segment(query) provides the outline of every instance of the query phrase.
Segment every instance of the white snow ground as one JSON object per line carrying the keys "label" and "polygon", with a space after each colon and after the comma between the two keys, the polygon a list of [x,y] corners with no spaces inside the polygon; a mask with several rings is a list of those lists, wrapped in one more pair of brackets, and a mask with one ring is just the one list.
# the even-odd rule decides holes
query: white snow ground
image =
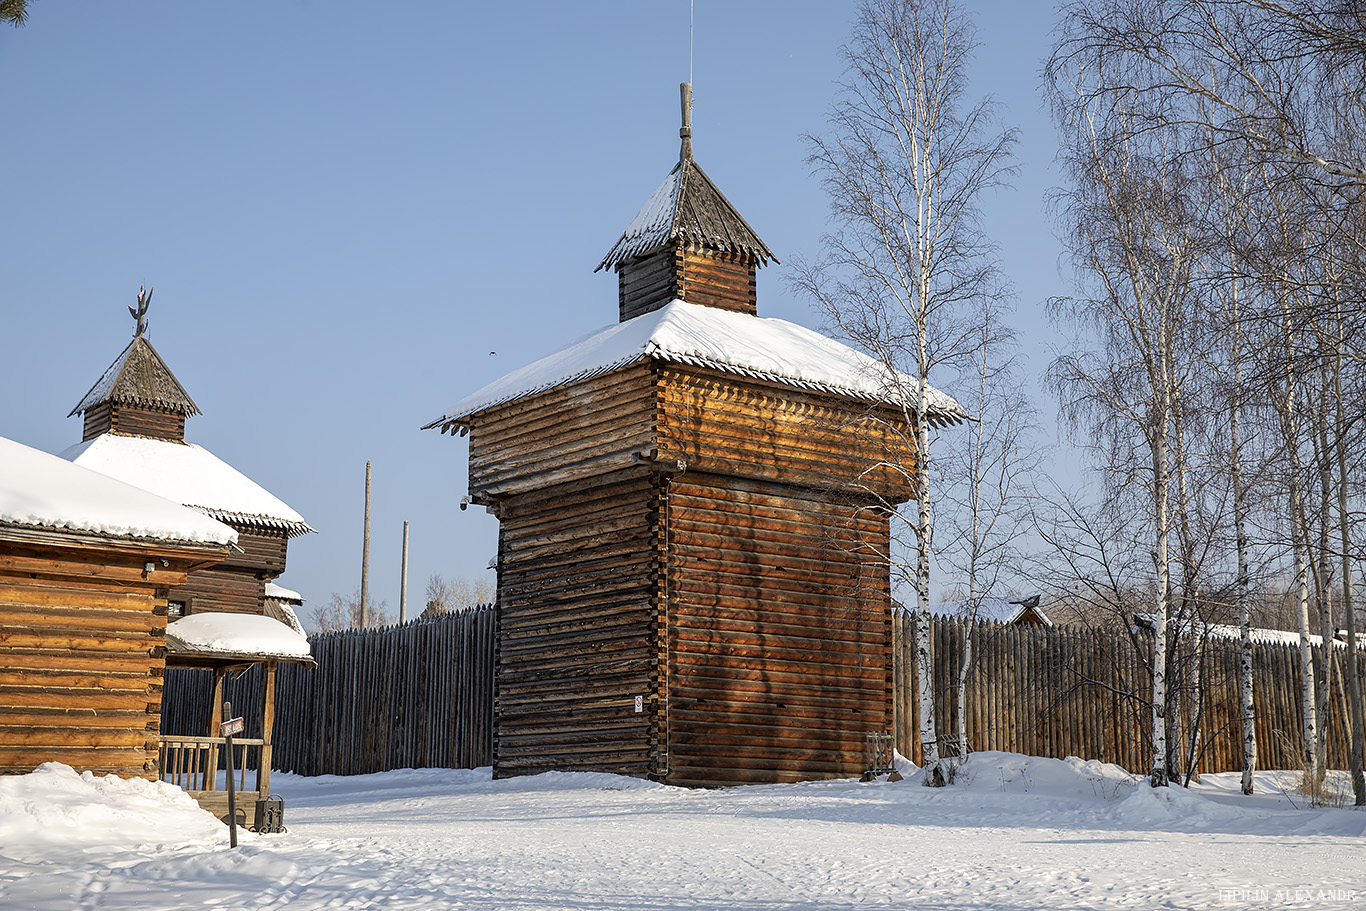
{"label": "white snow ground", "polygon": [[918,909],[1227,908],[1366,908],[1366,813],[1345,809],[1304,809],[1276,786],[1291,780],[1286,773],[1261,775],[1258,796],[1242,798],[1235,774],[1210,776],[1197,788],[1153,791],[1114,766],[982,752],[971,757],[953,788],[921,788],[914,776],[900,783],[841,781],[703,791],[679,789],[610,775],[558,773],[496,782],[484,771],[418,770],[348,778],[275,776],[275,789],[286,799],[287,834],[244,837],[233,851],[222,828],[171,786],[79,775],[52,763],[27,776],[0,777],[0,908],[7,909],[416,909],[567,909],[571,911],[739,909],[745,911],[870,907]]}

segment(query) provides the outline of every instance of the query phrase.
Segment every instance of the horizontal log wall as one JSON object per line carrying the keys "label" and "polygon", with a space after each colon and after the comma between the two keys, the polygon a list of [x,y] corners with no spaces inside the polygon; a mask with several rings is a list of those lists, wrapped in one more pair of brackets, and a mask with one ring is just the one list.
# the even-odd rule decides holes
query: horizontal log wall
{"label": "horizontal log wall", "polygon": [[891,617],[886,594],[885,521],[868,511],[857,514],[810,491],[690,472],[674,477],[668,489],[668,773],[669,782],[692,785],[787,781],[859,775],[865,768],[865,734],[891,731]]}
{"label": "horizontal log wall", "polygon": [[185,415],[178,413],[105,401],[84,412],[83,443],[107,432],[180,442],[184,441]]}
{"label": "horizontal log wall", "polygon": [[682,266],[682,279],[678,296],[686,302],[752,315],[757,315],[756,266],[754,260],[712,252],[691,245],[681,254]]}
{"label": "horizontal log wall", "polygon": [[[931,624],[937,722],[942,742],[956,738],[958,674],[965,635],[973,635],[974,663],[968,677],[966,706],[969,747],[974,750],[998,750],[1061,758],[1072,756],[1115,763],[1136,774],[1147,774],[1152,768],[1149,651],[1138,651],[1123,630],[1017,627],[933,617]],[[1178,644],[1168,686],[1180,694],[1181,708],[1170,721],[1169,730],[1180,736],[1192,725],[1191,708],[1199,712],[1200,745],[1197,769],[1201,772],[1237,771],[1242,768],[1237,641],[1197,639]],[[1259,768],[1299,769],[1295,747],[1301,732],[1297,647],[1260,643],[1254,645],[1254,686]],[[897,744],[903,754],[919,764],[918,712],[913,617],[901,614],[897,619]],[[1341,769],[1347,764],[1346,696],[1340,671],[1345,664],[1339,648],[1329,738],[1329,766]],[[1201,695],[1197,702],[1191,670],[1200,667]],[[1139,640],[1142,649],[1151,649],[1151,640]]]}
{"label": "horizontal log wall", "polygon": [[545,488],[633,465],[636,455],[653,449],[654,407],[650,365],[642,364],[545,392],[530,399],[510,403],[482,413],[470,436],[470,494],[478,503],[517,492]]}
{"label": "horizontal log wall", "polygon": [[669,366],[659,368],[658,458],[668,461],[683,461],[698,470],[821,489],[848,490],[854,481],[891,502],[903,502],[913,494],[908,477],[914,466],[914,438],[895,414],[848,400],[768,386],[704,370]]}
{"label": "horizontal log wall", "polygon": [[[141,563],[115,569],[104,557],[87,561],[49,557],[33,562],[31,574],[0,570],[0,773],[27,773],[43,762],[58,761],[78,769],[124,776],[155,776],[165,634],[165,588],[150,582],[138,583]],[[11,553],[3,561],[15,570],[19,561]]]}
{"label": "horizontal log wall", "polygon": [[261,614],[264,610],[265,581],[276,578],[285,568],[288,539],[283,531],[231,523],[239,535],[238,546],[222,564],[192,573],[186,584],[170,591],[170,600],[189,604],[189,611],[194,614],[210,611]]}
{"label": "horizontal log wall", "polygon": [[554,769],[594,769],[646,776],[655,770],[654,703],[646,700],[647,711],[635,712],[635,697],[648,697],[657,684],[657,614],[660,568],[657,561],[658,477],[639,469],[603,477],[590,483],[562,485],[504,500],[500,515],[500,570],[495,775],[504,776]]}
{"label": "horizontal log wall", "polygon": [[[475,768],[492,763],[493,666],[495,615],[490,605],[476,609],[378,630],[353,630],[310,637],[317,669],[282,663],[276,681],[273,768],[304,775],[361,774],[404,768]],[[203,736],[208,732],[213,673],[204,669],[168,668],[161,729],[172,735]],[[245,719],[245,737],[260,737],[262,671],[259,665],[240,678],[227,680],[223,695]],[[255,767],[254,747],[246,761]]]}
{"label": "horizontal log wall", "polygon": [[619,317],[622,322],[661,308],[680,296],[680,281],[682,273],[682,253],[673,247],[618,265],[619,291]]}

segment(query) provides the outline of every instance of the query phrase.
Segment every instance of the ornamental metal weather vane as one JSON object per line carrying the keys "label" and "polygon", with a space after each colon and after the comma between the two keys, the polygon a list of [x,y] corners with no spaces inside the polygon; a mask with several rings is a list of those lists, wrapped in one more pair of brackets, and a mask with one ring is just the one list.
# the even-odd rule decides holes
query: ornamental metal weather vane
{"label": "ornamental metal weather vane", "polygon": [[136,309],[129,306],[129,311],[136,321],[134,335],[135,339],[145,335],[147,330],[147,312],[153,290],[140,286]]}

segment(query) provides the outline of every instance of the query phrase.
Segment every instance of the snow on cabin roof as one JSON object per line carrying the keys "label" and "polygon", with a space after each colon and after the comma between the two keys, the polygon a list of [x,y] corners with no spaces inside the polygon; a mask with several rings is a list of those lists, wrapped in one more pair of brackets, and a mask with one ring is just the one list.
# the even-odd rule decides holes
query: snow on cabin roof
{"label": "snow on cabin roof", "polygon": [[104,535],[201,544],[227,545],[237,542],[237,532],[217,520],[154,493],[5,438],[0,438],[0,524],[77,531]]}
{"label": "snow on cabin roof", "polygon": [[168,656],[186,656],[260,660],[281,660],[311,662],[311,646],[306,637],[280,620],[261,615],[218,612],[195,613],[167,624],[166,641]]}
{"label": "snow on cabin roof", "polygon": [[267,581],[265,585],[264,594],[266,598],[303,603],[304,599],[301,594],[272,582]]}
{"label": "snow on cabin roof", "polygon": [[[898,402],[915,387],[915,380],[904,374],[891,375],[885,366],[871,357],[795,323],[717,309],[676,300],[660,309],[598,330],[541,359],[508,374],[454,404],[423,429],[458,424],[477,412],[652,358],[668,362],[689,364],[800,388],[880,402]],[[929,393],[931,421],[956,423],[967,415],[952,397],[931,387]]]}
{"label": "snow on cabin roof", "polygon": [[203,512],[219,520],[282,529],[290,536],[314,531],[296,511],[204,448],[194,444],[106,433],[61,452],[60,457]]}
{"label": "snow on cabin roof", "polygon": [[708,249],[754,257],[762,266],[778,260],[699,166],[689,157],[678,162],[642,207],[598,266],[595,272],[655,251],[674,241],[696,243]]}

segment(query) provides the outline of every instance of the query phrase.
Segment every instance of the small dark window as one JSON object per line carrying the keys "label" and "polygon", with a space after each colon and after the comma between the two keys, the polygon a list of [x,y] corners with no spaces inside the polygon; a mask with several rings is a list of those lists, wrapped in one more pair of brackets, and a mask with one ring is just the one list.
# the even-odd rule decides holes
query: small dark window
{"label": "small dark window", "polygon": [[179,601],[169,601],[167,615],[169,620],[175,620],[188,614],[188,606],[185,602]]}

